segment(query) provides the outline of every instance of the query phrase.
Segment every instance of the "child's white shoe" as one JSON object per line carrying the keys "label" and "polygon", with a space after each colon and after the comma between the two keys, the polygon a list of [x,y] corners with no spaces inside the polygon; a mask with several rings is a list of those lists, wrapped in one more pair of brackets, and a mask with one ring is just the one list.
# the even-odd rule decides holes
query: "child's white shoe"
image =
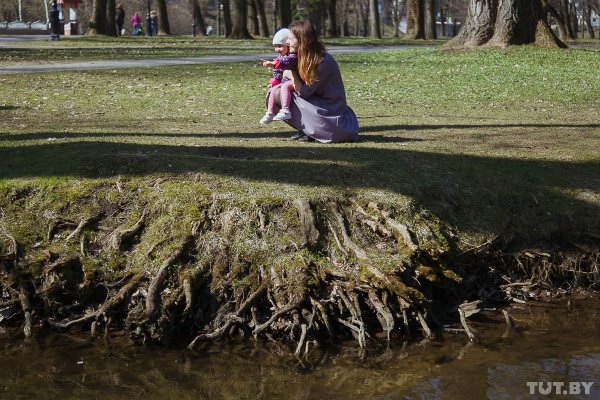
{"label": "child's white shoe", "polygon": [[260,124],[265,125],[266,125],[272,122],[274,118],[275,115],[272,113],[267,112],[262,118],[259,122]]}
{"label": "child's white shoe", "polygon": [[282,110],[276,115],[272,118],[273,120],[278,121],[283,121],[288,120],[292,118],[291,112]]}

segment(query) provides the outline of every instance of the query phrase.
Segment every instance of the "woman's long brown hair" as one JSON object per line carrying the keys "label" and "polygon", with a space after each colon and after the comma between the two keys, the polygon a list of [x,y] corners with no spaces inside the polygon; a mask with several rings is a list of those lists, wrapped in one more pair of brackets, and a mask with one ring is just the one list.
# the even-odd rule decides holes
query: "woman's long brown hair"
{"label": "woman's long brown hair", "polygon": [[307,21],[296,21],[289,25],[289,29],[298,41],[297,53],[298,57],[298,72],[302,80],[307,85],[311,85],[317,80],[316,75],[317,68],[323,59],[325,52],[325,48],[323,44],[319,39],[316,29]]}

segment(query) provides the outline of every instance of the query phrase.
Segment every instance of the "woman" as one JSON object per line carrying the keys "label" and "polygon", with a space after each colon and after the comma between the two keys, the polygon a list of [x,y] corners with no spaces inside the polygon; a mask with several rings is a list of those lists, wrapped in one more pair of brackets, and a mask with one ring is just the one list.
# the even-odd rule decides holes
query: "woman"
{"label": "woman", "polygon": [[116,5],[116,11],[115,18],[117,26],[117,36],[122,36],[123,34],[123,29],[125,18],[125,13],[123,8],[121,4]]}
{"label": "woman", "polygon": [[335,142],[354,141],[358,140],[358,121],[352,109],[347,105],[345,91],[340,71],[338,65],[331,55],[325,51],[324,45],[320,42],[317,32],[308,21],[296,21],[289,26],[288,45],[297,49],[298,61],[297,71],[286,71],[287,76],[293,81],[295,91],[290,109],[292,118],[284,121],[302,133],[291,138],[303,141],[313,139],[323,143]]}

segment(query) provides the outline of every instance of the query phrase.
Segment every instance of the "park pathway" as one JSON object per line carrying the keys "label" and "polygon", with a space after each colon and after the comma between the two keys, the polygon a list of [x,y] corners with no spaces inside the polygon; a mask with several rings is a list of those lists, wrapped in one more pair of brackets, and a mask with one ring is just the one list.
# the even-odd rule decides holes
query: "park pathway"
{"label": "park pathway", "polygon": [[[181,57],[126,60],[101,60],[66,63],[38,64],[32,64],[0,66],[0,74],[29,73],[64,71],[77,71],[101,69],[106,69],[156,67],[171,65],[188,65],[214,63],[243,62],[256,61],[266,58],[273,58],[273,52],[266,53],[229,55],[218,55],[194,57]],[[416,48],[431,47],[429,46],[328,46],[328,51],[332,54],[341,54],[393,50],[404,50]],[[43,40],[39,37],[15,36],[0,36],[0,48],[22,49],[34,47],[27,46],[17,47],[15,43],[28,40]],[[49,49],[60,47],[36,46],[35,48]],[[69,45],[68,49],[79,49]],[[233,51],[237,50],[233,47],[229,47]]]}

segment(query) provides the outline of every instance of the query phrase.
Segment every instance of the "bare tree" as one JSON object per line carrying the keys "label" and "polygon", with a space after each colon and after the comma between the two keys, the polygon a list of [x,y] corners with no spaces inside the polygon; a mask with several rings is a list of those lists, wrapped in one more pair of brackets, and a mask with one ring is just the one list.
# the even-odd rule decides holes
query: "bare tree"
{"label": "bare tree", "polygon": [[445,46],[450,47],[476,47],[481,45],[504,47],[511,45],[533,43],[548,47],[567,47],[552,31],[548,23],[540,0],[470,0],[467,19],[458,35]]}
{"label": "bare tree", "polygon": [[436,0],[424,0],[423,15],[423,24],[424,38],[430,40],[437,38],[436,25],[436,18],[435,14],[436,10]]}
{"label": "bare tree", "polygon": [[562,41],[569,39],[566,24],[565,18],[563,16],[550,1],[546,0],[541,0],[542,6],[547,14],[551,15],[556,24],[559,36]]}
{"label": "bare tree", "polygon": [[279,18],[279,26],[287,27],[292,21],[292,13],[291,0],[275,0],[278,2]]}
{"label": "bare tree", "polygon": [[257,8],[255,0],[247,0],[248,16],[248,17],[250,24],[251,29],[250,30],[253,36],[254,35],[260,35],[259,26],[258,15]]}
{"label": "bare tree", "polygon": [[337,0],[329,0],[328,9],[328,17],[329,21],[328,26],[328,37],[338,37],[339,35],[337,21]]}
{"label": "bare tree", "polygon": [[247,0],[233,0],[234,10],[234,15],[232,31],[227,37],[237,39],[247,39],[252,37],[248,31],[247,27],[248,15],[248,11]]}
{"label": "bare tree", "polygon": [[189,5],[192,10],[192,15],[193,21],[198,28],[202,35],[206,35],[206,28],[203,16],[202,10],[198,1],[199,0],[188,0]]}
{"label": "bare tree", "polygon": [[566,32],[567,34],[567,38],[575,40],[576,36],[572,21],[573,21],[574,17],[572,11],[573,11],[569,4],[569,0],[559,0],[561,14],[564,20]]}
{"label": "bare tree", "polygon": [[407,0],[407,25],[405,39],[423,39],[424,37],[423,15],[424,11],[424,4],[423,0]]}
{"label": "bare tree", "polygon": [[[167,7],[166,0],[155,0],[158,11],[158,35],[171,35],[171,32],[169,23]],[[151,27],[146,27],[147,30]]]}
{"label": "bare tree", "polygon": [[589,2],[583,2],[582,5],[582,16],[586,26],[590,38],[595,38],[595,35],[594,30],[592,24],[592,19],[591,19],[593,8],[592,9],[592,4]]}
{"label": "bare tree", "polygon": [[230,34],[231,36],[232,28],[231,5],[230,0],[222,0],[223,10],[223,20],[225,28],[225,37],[229,37]]}
{"label": "bare tree", "polygon": [[392,14],[392,22],[394,26],[394,37],[399,37],[399,27],[403,13],[404,13],[404,7],[407,1],[403,0],[392,0],[390,10]]}
{"label": "bare tree", "polygon": [[369,0],[369,16],[370,36],[373,38],[381,38],[380,20],[378,6],[378,0]]}
{"label": "bare tree", "polygon": [[110,36],[117,36],[117,30],[115,18],[116,16],[116,5],[115,0],[107,0],[106,34]]}
{"label": "bare tree", "polygon": [[[361,0],[358,4],[359,13],[360,19],[362,23],[362,36],[366,37],[368,35],[369,15],[369,11],[368,3],[366,4]],[[359,33],[355,34],[358,36]],[[358,25],[358,20],[357,23]]]}
{"label": "bare tree", "polygon": [[435,16],[436,8],[436,0],[407,0],[407,31],[405,37],[409,39],[433,39],[437,38],[436,27],[436,20]]}
{"label": "bare tree", "polygon": [[93,6],[91,18],[88,25],[88,30],[85,34],[93,35],[106,33],[106,22],[107,0],[93,0]]}
{"label": "bare tree", "polygon": [[257,9],[260,26],[260,32],[261,36],[268,37],[269,35],[269,28],[265,9],[265,5],[264,0],[254,0],[256,3],[256,7]]}

